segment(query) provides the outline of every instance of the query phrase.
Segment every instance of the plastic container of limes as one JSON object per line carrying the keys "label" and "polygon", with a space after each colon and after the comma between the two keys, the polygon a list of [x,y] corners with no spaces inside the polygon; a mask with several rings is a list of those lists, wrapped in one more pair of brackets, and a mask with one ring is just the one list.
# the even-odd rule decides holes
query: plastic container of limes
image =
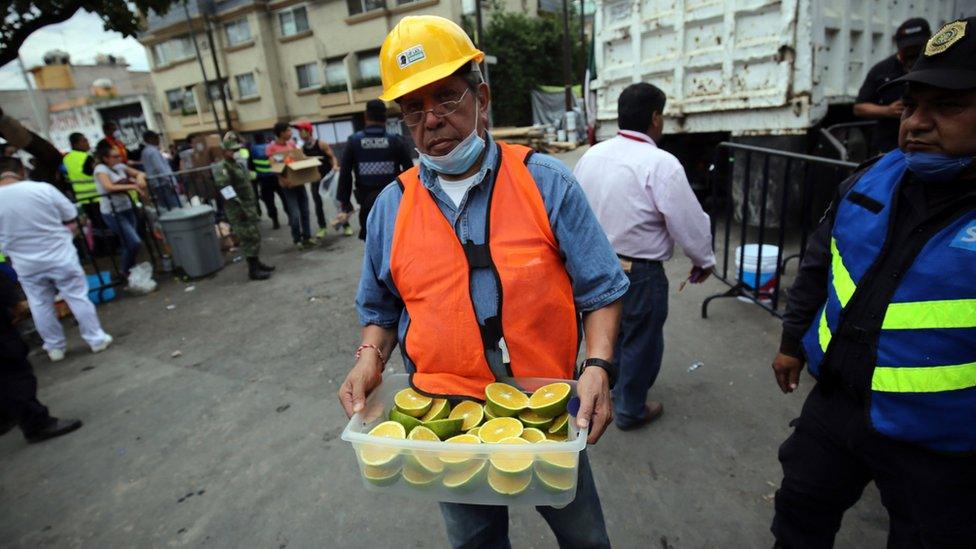
{"label": "plastic container of limes", "polygon": [[[568,418],[564,441],[551,440],[532,442],[507,439],[505,443],[483,443],[475,434],[460,437],[454,442],[438,441],[435,436],[405,438],[398,424],[389,420],[396,394],[409,386],[409,376],[405,374],[385,375],[382,382],[368,397],[363,410],[352,417],[340,437],[353,446],[365,487],[369,491],[403,495],[412,499],[488,505],[522,505],[564,507],[575,500],[580,452],[586,448],[587,429],[579,430],[572,415]],[[575,396],[576,381],[536,378],[509,378],[498,380],[513,386],[528,395],[540,387],[559,382],[570,384],[570,397]],[[525,433],[526,439],[539,440],[542,433]],[[375,427],[380,433],[369,434]],[[502,421],[500,427],[510,422]]]}

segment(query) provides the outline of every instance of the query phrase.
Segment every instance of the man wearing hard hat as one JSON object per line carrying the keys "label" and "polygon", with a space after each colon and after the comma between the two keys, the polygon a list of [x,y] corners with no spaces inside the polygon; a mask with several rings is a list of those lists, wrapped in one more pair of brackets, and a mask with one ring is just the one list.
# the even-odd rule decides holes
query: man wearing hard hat
{"label": "man wearing hard hat", "polygon": [[[348,415],[363,410],[365,397],[380,383],[383,366],[398,342],[414,389],[439,397],[484,399],[485,386],[503,376],[571,379],[577,376],[576,361],[581,331],[585,336],[587,357],[578,372],[578,427],[590,429],[589,443],[597,442],[612,417],[609,390],[617,374],[611,362],[621,309],[619,303],[629,284],[579,185],[562,163],[529,149],[494,141],[486,130],[490,91],[477,66],[484,56],[458,25],[437,16],[405,17],[385,39],[380,55],[384,101],[397,101],[420,154],[421,165],[403,173],[379,195],[367,222],[366,251],[356,305],[364,328],[356,362],[338,393]],[[609,547],[609,540],[586,452],[581,453],[576,500],[562,509],[538,508],[563,547]],[[508,547],[507,507],[440,503],[450,541],[455,547]]]}

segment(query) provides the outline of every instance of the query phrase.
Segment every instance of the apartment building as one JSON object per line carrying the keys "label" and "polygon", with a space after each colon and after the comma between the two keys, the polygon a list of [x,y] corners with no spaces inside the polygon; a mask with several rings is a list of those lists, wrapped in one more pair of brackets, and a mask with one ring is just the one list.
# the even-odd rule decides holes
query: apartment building
{"label": "apartment building", "polygon": [[[172,140],[181,140],[191,133],[216,130],[215,113],[221,129],[231,127],[244,134],[267,136],[274,123],[306,118],[316,123],[320,136],[334,143],[343,143],[352,132],[361,127],[365,103],[381,94],[378,51],[386,34],[406,15],[435,14],[460,22],[464,14],[473,11],[473,0],[229,0],[203,2],[190,0],[185,8],[177,3],[165,16],[149,14],[147,31],[138,38],[150,52],[151,72],[167,133]],[[534,14],[538,5],[531,0],[504,0],[496,6]],[[224,88],[230,122],[228,126],[220,94],[220,85]]]}

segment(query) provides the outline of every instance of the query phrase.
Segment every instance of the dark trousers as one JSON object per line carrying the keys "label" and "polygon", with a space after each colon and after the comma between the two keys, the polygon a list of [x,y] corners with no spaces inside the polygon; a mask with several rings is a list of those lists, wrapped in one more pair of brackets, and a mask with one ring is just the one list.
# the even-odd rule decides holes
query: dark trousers
{"label": "dark trousers", "polygon": [[319,192],[321,181],[317,181],[311,184],[311,191],[317,224],[320,229],[327,227],[327,222],[323,206],[323,202]]}
{"label": "dark trousers", "polygon": [[370,187],[358,187],[354,192],[357,202],[360,206],[359,215],[360,230],[358,235],[359,239],[365,241],[368,215],[383,187],[376,188]]}
{"label": "dark trousers", "polygon": [[663,328],[668,314],[668,282],[662,263],[658,261],[650,262],[638,261],[633,263],[631,272],[626,274],[630,280],[630,286],[623,298],[623,308],[620,328],[614,354],[614,360],[618,368],[618,379],[613,391],[614,414],[616,425],[626,428],[644,419],[647,394],[659,374],[664,350]]}
{"label": "dark trousers", "polygon": [[286,202],[284,194],[276,176],[265,177],[259,176],[257,180],[260,188],[260,193],[256,193],[261,199],[265,206],[265,209],[270,219],[277,222],[278,218],[278,209],[275,203],[275,195],[277,194],[282,203],[286,208]]}
{"label": "dark trousers", "polygon": [[289,188],[283,188],[283,193],[285,200],[285,206],[291,231],[292,238],[294,243],[296,243],[311,239],[311,230],[309,216],[308,195],[305,184],[300,186]]}
{"label": "dark trousers", "polygon": [[37,380],[33,373],[31,365],[27,358],[27,346],[12,328],[9,328],[0,334],[0,421],[16,421],[24,433],[31,433],[43,428],[50,419],[49,410],[37,400]]}
{"label": "dark trousers", "polygon": [[779,457],[785,476],[775,499],[775,515],[771,529],[780,548],[799,549],[832,547],[844,512],[858,501],[866,484],[873,479],[881,494],[882,502],[889,514],[888,548],[976,548],[976,456],[955,456],[937,453],[881,436],[870,428],[863,405],[843,390],[826,388],[817,383],[807,398],[793,433],[780,447]]}

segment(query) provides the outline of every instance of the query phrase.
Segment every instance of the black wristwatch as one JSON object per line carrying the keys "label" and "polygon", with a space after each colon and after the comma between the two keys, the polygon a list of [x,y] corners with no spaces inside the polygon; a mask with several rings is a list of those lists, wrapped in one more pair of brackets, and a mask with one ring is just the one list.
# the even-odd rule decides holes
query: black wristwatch
{"label": "black wristwatch", "polygon": [[588,358],[583,363],[581,373],[588,367],[597,367],[606,371],[609,378],[609,388],[613,388],[617,379],[618,370],[616,366],[610,362],[599,358]]}

